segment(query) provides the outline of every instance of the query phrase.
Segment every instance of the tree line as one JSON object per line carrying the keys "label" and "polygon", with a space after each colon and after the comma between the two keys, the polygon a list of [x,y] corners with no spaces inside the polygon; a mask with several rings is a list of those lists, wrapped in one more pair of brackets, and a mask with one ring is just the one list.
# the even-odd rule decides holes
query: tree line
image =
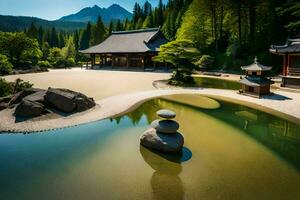
{"label": "tree line", "polygon": [[[11,67],[20,68],[36,66],[49,67],[62,67],[73,66],[78,62],[87,59],[77,52],[100,43],[104,40],[114,31],[122,31],[149,28],[160,27],[166,37],[172,42],[171,47],[181,47],[175,43],[191,44],[192,48],[198,49],[200,57],[195,61],[182,63],[196,63],[195,66],[201,66],[231,70],[237,70],[242,65],[251,63],[255,55],[265,64],[272,65],[279,70],[281,64],[280,57],[274,57],[268,51],[270,44],[283,44],[288,36],[293,37],[300,36],[300,3],[296,0],[170,0],[165,4],[160,0],[155,8],[147,0],[143,5],[136,3],[134,6],[132,19],[112,21],[108,25],[104,24],[100,16],[95,24],[88,22],[85,28],[74,31],[68,31],[58,30],[54,27],[50,28],[37,27],[34,23],[22,32],[6,33],[0,31],[0,66],[8,66],[3,71],[10,71]],[[170,45],[163,49],[170,51]],[[174,53],[179,49],[173,49]]]}

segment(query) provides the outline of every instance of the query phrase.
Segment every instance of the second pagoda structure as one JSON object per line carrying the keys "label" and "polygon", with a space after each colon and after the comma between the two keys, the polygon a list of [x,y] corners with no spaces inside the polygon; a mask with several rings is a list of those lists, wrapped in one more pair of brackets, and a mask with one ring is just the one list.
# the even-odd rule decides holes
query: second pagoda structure
{"label": "second pagoda structure", "polygon": [[257,57],[255,57],[254,62],[254,63],[248,66],[241,66],[242,70],[246,71],[246,76],[240,80],[242,87],[240,91],[241,94],[252,96],[260,98],[263,95],[269,95],[270,93],[270,87],[274,82],[267,78],[266,76],[266,72],[271,70],[273,68],[271,67],[265,66],[257,62]]}

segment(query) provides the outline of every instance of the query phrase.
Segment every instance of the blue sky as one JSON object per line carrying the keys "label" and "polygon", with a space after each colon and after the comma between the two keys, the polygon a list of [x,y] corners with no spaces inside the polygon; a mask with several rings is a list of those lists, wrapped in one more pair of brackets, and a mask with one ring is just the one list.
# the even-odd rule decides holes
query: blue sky
{"label": "blue sky", "polygon": [[[101,7],[107,7],[114,3],[116,3],[120,5],[132,13],[133,6],[135,2],[143,3],[146,0],[0,0],[0,14],[3,15],[26,16],[32,16],[50,20],[54,20],[66,15],[75,13],[85,7],[90,7],[94,5],[97,5]],[[147,0],[154,6],[158,5],[158,0]]]}

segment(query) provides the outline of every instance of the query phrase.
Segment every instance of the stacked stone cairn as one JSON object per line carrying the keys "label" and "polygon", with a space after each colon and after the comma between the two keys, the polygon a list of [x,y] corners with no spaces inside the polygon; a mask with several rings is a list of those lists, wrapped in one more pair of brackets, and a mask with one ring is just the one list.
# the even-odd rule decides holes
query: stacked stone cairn
{"label": "stacked stone cairn", "polygon": [[174,120],[172,120],[176,117],[176,113],[170,110],[163,109],[163,110],[158,110],[157,115],[164,119],[159,119],[152,122],[151,124],[151,128],[143,133],[143,134],[140,139],[140,144],[150,149],[156,150],[160,152],[165,153],[175,154],[181,151],[184,143],[184,138],[182,134],[178,132],[179,126],[179,124]]}

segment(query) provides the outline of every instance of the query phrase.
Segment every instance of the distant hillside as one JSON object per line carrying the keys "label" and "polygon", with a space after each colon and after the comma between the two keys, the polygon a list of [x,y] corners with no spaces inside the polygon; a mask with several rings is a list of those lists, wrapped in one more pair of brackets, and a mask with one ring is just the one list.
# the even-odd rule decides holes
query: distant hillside
{"label": "distant hillside", "polygon": [[120,20],[125,20],[126,18],[130,19],[132,18],[132,14],[122,7],[116,4],[114,4],[107,8],[100,8],[100,7],[96,5],[92,7],[88,7],[83,9],[77,13],[75,14],[69,15],[61,18],[59,21],[63,21],[82,22],[86,22],[90,21],[92,22],[96,22],[98,17],[101,16],[102,20],[107,24],[111,21]]}
{"label": "distant hillside", "polygon": [[69,22],[54,20],[56,21],[50,21],[34,17],[24,17],[8,16],[0,15],[0,31],[19,31],[29,27],[32,22],[34,22],[36,26],[42,26],[45,28],[50,28],[55,27],[56,29],[63,30],[71,31],[77,29],[86,27],[86,23],[80,22]]}

